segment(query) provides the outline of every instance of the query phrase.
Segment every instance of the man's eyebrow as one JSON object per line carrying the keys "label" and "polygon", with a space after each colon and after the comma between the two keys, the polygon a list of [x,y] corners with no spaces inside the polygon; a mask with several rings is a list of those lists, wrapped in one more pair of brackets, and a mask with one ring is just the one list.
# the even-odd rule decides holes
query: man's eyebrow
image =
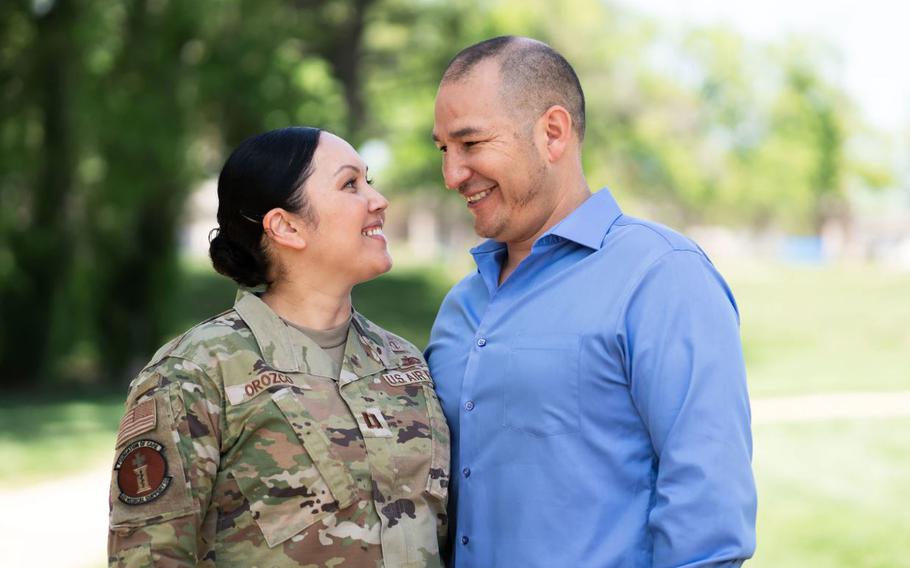
{"label": "man's eyebrow", "polygon": [[[472,127],[468,126],[454,131],[449,134],[449,138],[459,139],[470,136],[478,135],[484,133],[481,129],[476,127]],[[434,142],[438,142],[440,141],[438,137],[434,131],[432,137]]]}

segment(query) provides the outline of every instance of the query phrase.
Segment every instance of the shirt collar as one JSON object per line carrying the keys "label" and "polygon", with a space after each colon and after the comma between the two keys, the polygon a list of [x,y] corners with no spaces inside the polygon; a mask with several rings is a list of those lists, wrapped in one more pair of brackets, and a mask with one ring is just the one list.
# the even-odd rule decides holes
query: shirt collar
{"label": "shirt collar", "polygon": [[[614,223],[623,214],[608,188],[604,187],[592,195],[562,220],[539,237],[535,244],[542,241],[547,242],[552,239],[551,235],[566,239],[595,250],[599,250],[607,233]],[[481,264],[484,260],[492,258],[484,255],[492,255],[507,248],[505,243],[489,239],[470,250],[477,263]]]}
{"label": "shirt collar", "polygon": [[[252,332],[265,362],[275,370],[286,372],[306,372],[322,376],[332,376],[330,360],[320,347],[304,333],[288,325],[254,293],[245,289],[240,289],[236,296],[234,308]],[[388,350],[383,335],[365,318],[354,310],[345,351],[345,368],[358,377],[374,373],[388,366],[387,354]],[[349,368],[349,360],[353,360],[353,367]]]}
{"label": "shirt collar", "polygon": [[298,350],[293,348],[288,327],[274,311],[269,307],[255,294],[249,290],[239,289],[235,301],[234,308],[250,329],[260,349],[264,360],[268,365],[276,370],[286,372],[301,372],[301,362],[298,356]]}
{"label": "shirt collar", "polygon": [[599,250],[602,246],[605,236],[614,223],[623,214],[609,190],[605,187],[596,192],[561,221],[544,234],[541,239],[551,234],[577,243],[594,250]]}

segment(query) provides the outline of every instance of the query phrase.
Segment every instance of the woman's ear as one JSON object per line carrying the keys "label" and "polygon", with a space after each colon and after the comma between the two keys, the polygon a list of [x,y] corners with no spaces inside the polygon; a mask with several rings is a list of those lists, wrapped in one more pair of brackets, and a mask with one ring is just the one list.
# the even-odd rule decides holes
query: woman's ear
{"label": "woman's ear", "polygon": [[303,232],[300,229],[300,221],[291,214],[285,210],[280,208],[274,208],[267,212],[263,218],[263,226],[265,234],[271,243],[298,250],[302,250],[306,247],[306,243]]}

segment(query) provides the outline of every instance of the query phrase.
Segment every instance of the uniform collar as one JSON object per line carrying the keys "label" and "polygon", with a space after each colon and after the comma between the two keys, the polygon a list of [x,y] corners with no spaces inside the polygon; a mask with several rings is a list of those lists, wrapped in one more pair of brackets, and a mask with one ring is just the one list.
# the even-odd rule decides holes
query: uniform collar
{"label": "uniform collar", "polygon": [[373,374],[390,367],[389,357],[390,349],[386,342],[385,334],[379,332],[378,328],[363,316],[355,311],[352,318],[352,324],[349,331],[339,383],[342,386],[359,378]]}
{"label": "uniform collar", "polygon": [[[301,372],[319,376],[333,378],[333,364],[328,354],[303,332],[287,324],[253,292],[242,288],[237,294],[234,307],[236,311],[250,329],[258,345],[264,361],[275,370],[290,373]],[[384,334],[377,332],[375,326],[355,310],[352,319],[352,324],[349,330],[342,369],[342,384],[379,371],[388,366],[388,351]]]}

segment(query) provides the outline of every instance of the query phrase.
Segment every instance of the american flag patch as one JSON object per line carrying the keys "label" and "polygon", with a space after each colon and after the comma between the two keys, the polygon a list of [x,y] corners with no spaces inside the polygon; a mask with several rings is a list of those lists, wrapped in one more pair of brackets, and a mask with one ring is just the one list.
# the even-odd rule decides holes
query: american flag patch
{"label": "american flag patch", "polygon": [[155,398],[151,398],[135,406],[130,410],[126,414],[120,422],[116,444],[117,447],[127,440],[131,438],[155,428],[157,419]]}

